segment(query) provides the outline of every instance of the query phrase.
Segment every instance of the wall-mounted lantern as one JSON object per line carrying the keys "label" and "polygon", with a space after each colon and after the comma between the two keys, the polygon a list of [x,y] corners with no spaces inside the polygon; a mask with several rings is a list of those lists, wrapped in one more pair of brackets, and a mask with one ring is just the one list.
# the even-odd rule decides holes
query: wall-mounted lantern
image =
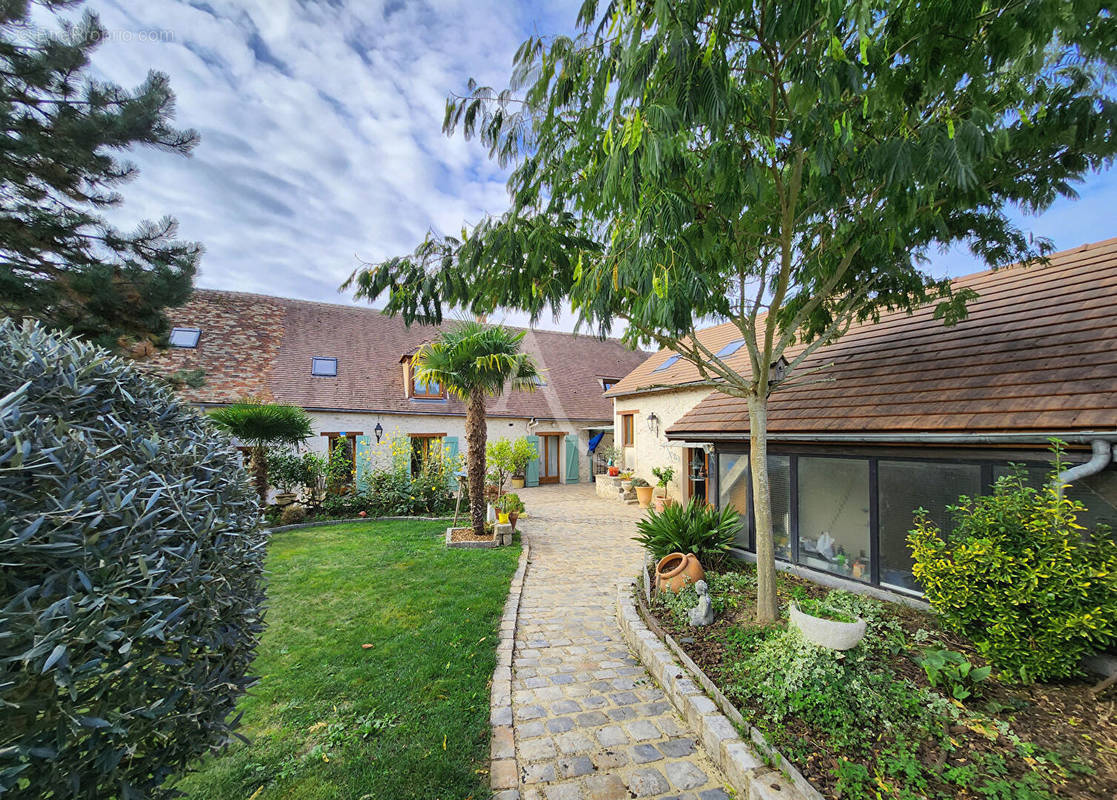
{"label": "wall-mounted lantern", "polygon": [[380,442],[384,433],[384,429],[379,420],[373,430],[377,444]]}
{"label": "wall-mounted lantern", "polygon": [[648,429],[657,436],[659,431],[659,419],[655,412],[651,412],[646,418]]}

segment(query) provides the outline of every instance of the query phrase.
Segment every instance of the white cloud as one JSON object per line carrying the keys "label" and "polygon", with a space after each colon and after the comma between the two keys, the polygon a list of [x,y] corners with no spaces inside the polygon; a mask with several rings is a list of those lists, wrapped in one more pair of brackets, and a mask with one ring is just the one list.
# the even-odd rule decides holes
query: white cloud
{"label": "white cloud", "polygon": [[[182,237],[205,244],[198,285],[336,302],[352,302],[336,288],[362,260],[373,261],[412,250],[429,228],[449,232],[506,208],[505,176],[478,143],[440,133],[446,94],[463,90],[468,76],[498,87],[506,82],[515,48],[528,34],[571,31],[580,0],[537,3],[502,0],[336,0],[312,3],[284,0],[90,0],[110,34],[93,61],[104,76],[127,87],[138,85],[152,68],[167,73],[178,98],[176,123],[202,132],[202,142],[191,159],[143,150],[132,154],[142,175],[124,190],[126,204],[114,217],[121,225],[169,214],[180,219]],[[1043,216],[1025,223],[1063,248],[1115,235],[1108,210],[1117,198],[1117,184],[1107,175],[1089,180],[1078,203],[1061,202]],[[934,258],[935,273],[956,276],[978,269],[971,255],[956,249]],[[568,313],[541,326],[570,328],[574,321]],[[523,325],[523,316],[509,313],[507,322]]]}

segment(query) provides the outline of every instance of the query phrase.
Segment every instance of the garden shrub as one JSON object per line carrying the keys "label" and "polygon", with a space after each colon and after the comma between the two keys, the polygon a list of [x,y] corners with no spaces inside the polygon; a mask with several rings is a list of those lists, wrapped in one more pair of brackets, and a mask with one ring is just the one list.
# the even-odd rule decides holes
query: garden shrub
{"label": "garden shrub", "polygon": [[1101,527],[1087,538],[1075,519],[1086,508],[1080,503],[1061,496],[1049,485],[1039,490],[1029,487],[1020,473],[998,479],[992,495],[962,499],[951,509],[955,528],[946,536],[921,513],[909,538],[914,560],[913,572],[945,627],[968,636],[1004,676],[1025,682],[1068,677],[1079,673],[1081,658],[1117,643],[1117,546],[1109,530]]}
{"label": "garden shrub", "polygon": [[262,627],[264,535],[260,530],[257,498],[229,438],[165,387],[107,351],[31,324],[0,320],[0,564],[0,792],[6,797],[126,798],[156,794],[166,778],[230,739],[237,720],[229,718],[239,697],[254,682],[247,675]]}
{"label": "garden shrub", "polygon": [[648,515],[637,523],[638,536],[633,537],[658,560],[673,552],[693,553],[706,569],[716,569],[726,561],[729,549],[740,529],[739,513],[730,506],[719,510],[698,499],[692,499],[688,505],[668,505],[662,512],[650,511]]}
{"label": "garden shrub", "polygon": [[295,525],[303,523],[306,519],[307,515],[306,509],[299,505],[291,504],[283,508],[278,521],[283,525]]}

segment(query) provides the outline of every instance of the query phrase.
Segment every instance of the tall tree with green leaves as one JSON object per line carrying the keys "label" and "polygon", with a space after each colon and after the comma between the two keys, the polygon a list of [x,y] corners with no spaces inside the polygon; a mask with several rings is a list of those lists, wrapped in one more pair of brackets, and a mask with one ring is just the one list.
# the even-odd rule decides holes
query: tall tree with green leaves
{"label": "tall tree with green leaves", "polygon": [[312,435],[312,421],[304,409],[298,406],[272,403],[248,397],[210,412],[210,420],[250,447],[251,470],[262,510],[266,506],[268,490],[268,447],[280,445],[300,445]]}
{"label": "tall tree with green leaves", "polygon": [[481,536],[484,532],[486,506],[484,495],[486,464],[486,398],[501,395],[507,387],[513,390],[534,391],[540,376],[538,365],[530,355],[519,350],[525,333],[472,321],[463,323],[442,333],[436,340],[422,345],[412,358],[415,379],[428,384],[436,383],[466,403],[467,472],[471,523],[475,534]]}
{"label": "tall tree with green leaves", "polygon": [[82,0],[15,0],[0,5],[0,184],[0,314],[18,318],[34,318],[112,347],[120,335],[142,337],[167,331],[163,308],[180,305],[188,299],[201,248],[198,244],[176,240],[176,222],[170,217],[140,224],[133,232],[120,231],[107,223],[101,213],[122,203],[119,187],[137,174],[137,168],[121,156],[138,144],[187,156],[199,141],[195,131],[172,128],[174,98],[166,76],[152,71],[142,85],[132,91],[89,77],[90,56],[106,35],[95,15],[87,12],[76,22],[64,22],[52,32],[33,23],[35,4],[52,12],[71,12]]}
{"label": "tall tree with green leaves", "polygon": [[[772,392],[826,378],[799,367],[810,354],[885,309],[910,309],[933,302],[946,325],[961,319],[973,292],[957,292],[922,267],[929,249],[962,242],[990,266],[1043,259],[1051,243],[1030,238],[1006,209],[1043,210],[1091,171],[1111,164],[1117,144],[1113,62],[1117,49],[1114,19],[1101,0],[805,0],[641,0],[606,4],[588,0],[580,12],[578,37],[530,38],[518,49],[510,87],[500,92],[470,82],[468,94],[449,99],[444,129],[479,137],[496,160],[514,167],[508,183],[512,207],[459,237],[431,234],[413,253],[364,267],[349,280],[361,297],[389,293],[386,308],[408,320],[438,321],[443,304],[485,314],[499,308],[521,309],[536,317],[568,300],[583,323],[600,334],[622,324],[627,341],[669,347],[697,367],[703,385],[746,400],[750,419],[750,470],[754,493],[761,622],[775,618],[774,562],[767,460],[767,407]],[[702,344],[695,331],[713,319],[736,324],[750,360],[748,370],[735,370]],[[796,343],[788,368],[774,368]]]}

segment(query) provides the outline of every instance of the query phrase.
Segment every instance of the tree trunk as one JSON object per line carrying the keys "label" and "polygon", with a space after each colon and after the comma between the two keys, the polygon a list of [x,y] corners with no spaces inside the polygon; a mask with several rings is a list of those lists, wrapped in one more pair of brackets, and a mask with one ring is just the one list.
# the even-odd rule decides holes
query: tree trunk
{"label": "tree trunk", "polygon": [[268,486],[267,461],[265,448],[261,445],[255,445],[251,452],[251,457],[254,481],[259,497],[261,512],[265,509],[267,504]]}
{"label": "tree trunk", "polygon": [[750,471],[752,478],[757,565],[757,621],[762,624],[773,622],[777,619],[774,552],[771,510],[771,500],[767,459],[767,397],[748,397],[748,405],[750,429]]}
{"label": "tree trunk", "polygon": [[486,504],[485,499],[486,445],[485,398],[483,390],[475,387],[470,393],[467,408],[466,420],[467,464],[471,523],[476,536],[484,536]]}

